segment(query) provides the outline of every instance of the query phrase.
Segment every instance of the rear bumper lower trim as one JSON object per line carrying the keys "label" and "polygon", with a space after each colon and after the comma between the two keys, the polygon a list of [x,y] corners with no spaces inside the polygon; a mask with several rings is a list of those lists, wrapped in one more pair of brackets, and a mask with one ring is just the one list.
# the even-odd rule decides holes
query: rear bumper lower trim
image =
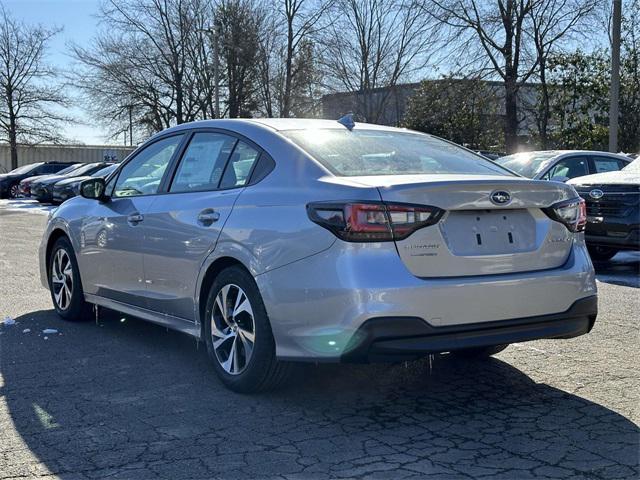
{"label": "rear bumper lower trim", "polygon": [[373,318],[365,322],[359,329],[341,357],[342,362],[390,361],[417,358],[430,353],[437,353],[461,349],[512,343],[539,339],[560,338],[571,338],[588,333],[594,325],[597,314],[597,295],[578,300],[565,312],[541,316],[457,326],[435,327],[418,317],[383,317]]}

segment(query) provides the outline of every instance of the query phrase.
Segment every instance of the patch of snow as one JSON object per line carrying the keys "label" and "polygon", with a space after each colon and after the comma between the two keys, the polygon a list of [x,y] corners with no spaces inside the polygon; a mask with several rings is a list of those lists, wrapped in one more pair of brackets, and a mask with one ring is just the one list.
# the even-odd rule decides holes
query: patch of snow
{"label": "patch of snow", "polygon": [[16,321],[12,318],[8,316],[6,316],[3,321],[3,324],[7,326],[15,325],[16,323]]}
{"label": "patch of snow", "polygon": [[51,334],[56,334],[59,332],[55,329],[46,328],[41,332],[46,335]]}
{"label": "patch of snow", "polygon": [[22,333],[29,333],[32,331],[28,328],[24,329]]}

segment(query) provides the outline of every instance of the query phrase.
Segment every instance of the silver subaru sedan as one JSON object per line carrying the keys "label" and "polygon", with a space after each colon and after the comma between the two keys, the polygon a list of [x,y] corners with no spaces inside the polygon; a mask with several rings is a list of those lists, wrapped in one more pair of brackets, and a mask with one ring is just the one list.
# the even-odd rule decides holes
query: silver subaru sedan
{"label": "silver subaru sedan", "polygon": [[108,178],[90,178],[81,184],[81,195],[64,203],[50,215],[40,250],[41,276],[59,316],[73,321],[91,318],[90,305],[106,307],[193,335],[204,342],[217,375],[229,388],[242,393],[272,388],[284,381],[298,361],[358,362],[407,360],[441,352],[469,358],[483,358],[503,350],[510,343],[545,338],[570,338],[590,332],[597,315],[595,274],[584,243],[585,205],[571,185],[525,179],[468,150],[431,135],[381,126],[324,120],[285,119],[199,121],[160,132],[136,150]]}

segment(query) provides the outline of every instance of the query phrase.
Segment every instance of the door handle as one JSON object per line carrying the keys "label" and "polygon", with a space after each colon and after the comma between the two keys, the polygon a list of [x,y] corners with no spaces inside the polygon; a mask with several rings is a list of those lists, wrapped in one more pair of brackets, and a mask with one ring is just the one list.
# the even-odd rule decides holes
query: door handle
{"label": "door handle", "polygon": [[127,218],[127,222],[132,225],[136,225],[137,223],[142,222],[144,218],[142,214],[135,212],[137,213],[130,214]]}
{"label": "door handle", "polygon": [[205,209],[199,213],[197,219],[198,223],[204,226],[209,226],[218,221],[220,217],[219,213],[212,209]]}

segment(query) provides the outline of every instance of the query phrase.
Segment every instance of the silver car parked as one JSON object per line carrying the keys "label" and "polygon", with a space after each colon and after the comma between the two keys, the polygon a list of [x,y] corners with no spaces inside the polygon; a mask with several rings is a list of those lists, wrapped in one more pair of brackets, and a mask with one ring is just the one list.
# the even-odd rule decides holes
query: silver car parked
{"label": "silver car parked", "polygon": [[584,244],[585,208],[571,185],[524,179],[472,152],[436,137],[402,129],[324,120],[207,120],[181,125],[159,133],[131,154],[108,179],[94,178],[81,183],[81,197],[72,198],[51,214],[40,249],[41,280],[50,290],[56,311],[67,320],[90,318],[86,308],[91,304],[107,307],[187,333],[204,341],[217,374],[230,389],[246,392],[273,387],[286,378],[295,361],[363,361],[412,359],[439,351],[480,358],[498,352],[511,343],[543,338],[569,338],[589,332],[595,322],[597,307],[594,271]]}

